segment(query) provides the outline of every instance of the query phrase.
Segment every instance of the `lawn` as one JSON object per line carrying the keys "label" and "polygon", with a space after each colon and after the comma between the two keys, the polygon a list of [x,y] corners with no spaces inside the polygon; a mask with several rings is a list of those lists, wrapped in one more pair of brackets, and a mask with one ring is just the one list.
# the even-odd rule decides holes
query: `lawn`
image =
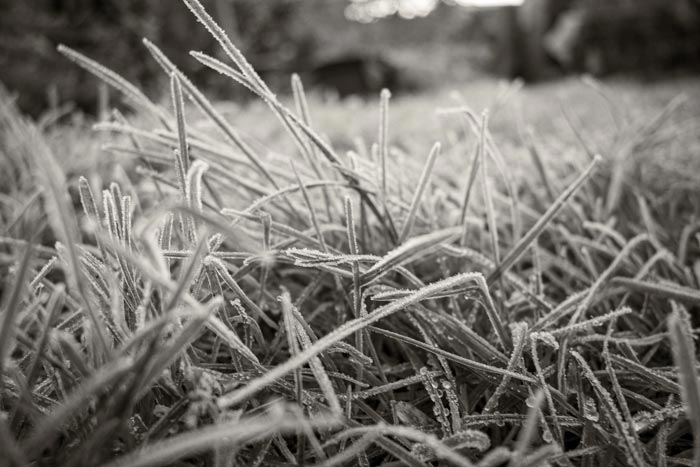
{"label": "lawn", "polygon": [[[21,117],[6,94],[0,94],[2,313],[0,317],[0,444],[4,465],[27,466],[287,465],[626,466],[700,465],[700,391],[696,345],[700,271],[699,175],[700,80],[679,77],[651,83],[620,79],[600,82],[587,77],[524,87],[482,80],[424,93],[342,101],[294,86],[294,97],[275,96],[230,43],[219,37],[230,60],[225,64],[199,54],[196,58],[259,96],[255,103],[210,102],[149,43],[171,86],[152,100],[111,72],[66,48],[61,53],[109,83],[128,104],[95,124],[86,116],[49,114],[36,123]],[[217,34],[196,0],[185,0],[202,22]]]}

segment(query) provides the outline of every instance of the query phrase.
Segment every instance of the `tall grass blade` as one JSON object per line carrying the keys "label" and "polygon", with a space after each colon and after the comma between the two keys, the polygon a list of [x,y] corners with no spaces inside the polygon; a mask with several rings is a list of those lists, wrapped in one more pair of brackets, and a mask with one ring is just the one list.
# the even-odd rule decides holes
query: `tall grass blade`
{"label": "tall grass blade", "polygon": [[531,445],[536,433],[541,406],[545,398],[544,390],[540,389],[532,396],[532,401],[527,413],[527,418],[524,425],[519,432],[518,436],[509,466],[511,467],[521,465],[521,461],[525,455],[529,446]]}
{"label": "tall grass blade", "polygon": [[387,89],[382,89],[380,96],[380,117],[378,143],[380,166],[380,175],[381,199],[386,200],[387,194],[387,175],[388,141],[389,109],[389,101],[391,97],[391,92]]}
{"label": "tall grass blade", "polygon": [[482,152],[479,146],[477,146],[471,159],[469,164],[468,171],[467,183],[465,190],[461,207],[460,218],[460,224],[463,228],[460,244],[461,246],[465,246],[467,241],[468,231],[467,213],[471,196],[472,189],[475,183],[477,175],[480,173],[480,169],[479,165],[481,162]]}
{"label": "tall grass blade", "polygon": [[[231,446],[243,446],[257,441],[266,439],[280,433],[287,434],[296,433],[300,428],[299,420],[294,415],[278,411],[271,411],[272,413],[256,417],[247,417],[242,419],[210,426],[193,431],[180,434],[159,442],[153,443],[145,448],[125,455],[107,463],[102,467],[151,467],[171,465],[176,461],[224,445]],[[317,416],[307,421],[314,429],[327,429],[335,427],[338,423],[337,417]]]}
{"label": "tall grass blade", "polygon": [[221,407],[228,407],[238,404],[265,387],[311,359],[331,346],[356,332],[414,304],[435,293],[467,283],[473,280],[473,274],[463,273],[434,283],[426,286],[405,297],[378,308],[371,314],[347,322],[320,339],[311,346],[280,365],[272,369],[262,376],[253,380],[243,388],[223,396],[218,402]]}
{"label": "tall grass blade", "polygon": [[116,89],[123,94],[134,104],[143,108],[159,118],[166,123],[169,119],[162,109],[145,96],[138,88],[116,73],[82,54],[60,43],[57,49],[63,55],[97,77]]}
{"label": "tall grass blade", "polygon": [[368,328],[373,332],[375,332],[414,346],[443,357],[455,363],[478,372],[483,372],[498,375],[525,382],[534,383],[534,379],[528,376],[505,369],[489,365],[462,357],[444,350],[440,348],[429,345],[415,339],[373,326]]}
{"label": "tall grass blade", "polygon": [[479,137],[479,150],[482,154],[480,158],[483,162],[480,166],[480,176],[482,191],[482,197],[487,220],[487,224],[491,241],[491,247],[495,265],[498,267],[500,260],[500,253],[498,227],[496,222],[495,213],[491,191],[491,182],[487,175],[485,159],[484,155],[486,150],[486,134],[488,122],[488,112],[483,113],[481,123]]}
{"label": "tall grass blade", "polygon": [[[78,293],[85,311],[91,323],[96,339],[97,352],[94,356],[98,359],[108,355],[109,351],[103,322],[88,296],[82,270],[80,266],[79,253],[77,247],[79,240],[79,228],[68,198],[67,182],[63,170],[58,164],[51,151],[45,144],[38,144],[34,156],[39,178],[45,189],[44,196],[49,223],[67,251],[68,268],[66,273],[69,290],[74,290]],[[40,135],[34,135],[37,141],[41,141]]]}
{"label": "tall grass blade", "polygon": [[405,241],[410,235],[414,225],[417,212],[423,197],[424,192],[428,185],[435,161],[440,152],[440,143],[435,143],[430,152],[421,174],[417,188],[415,192],[405,221],[399,236],[399,243],[404,243]]}
{"label": "tall grass blade", "polygon": [[36,427],[29,437],[22,441],[21,445],[24,452],[36,455],[42,453],[42,447],[49,445],[57,437],[64,424],[81,409],[85,407],[88,401],[102,391],[107,390],[110,386],[126,376],[132,369],[135,360],[131,357],[123,357],[107,363],[76,388],[69,394],[67,399],[63,401],[48,414],[38,421]]}
{"label": "tall grass blade", "polygon": [[576,192],[583,184],[591,174],[596,165],[600,162],[601,157],[597,156],[583,173],[574,181],[570,187],[565,190],[535,224],[518,242],[506,255],[501,263],[487,277],[487,283],[491,285],[513,266],[514,263],[520,258],[535,239],[547,226],[552,219],[559,213],[566,203]]}
{"label": "tall grass blade", "polygon": [[144,44],[157,61],[166,71],[169,75],[175,74],[178,78],[185,91],[189,96],[231,142],[236,146],[261,174],[273,184],[277,188],[276,182],[268,170],[263,164],[260,158],[246,142],[242,138],[239,134],[214,107],[211,103],[204,95],[154,44],[149,41],[144,39]]}
{"label": "tall grass blade", "polygon": [[28,243],[25,248],[18,266],[14,283],[8,294],[0,316],[0,382],[3,378],[6,366],[6,362],[10,357],[14,348],[17,323],[16,321],[20,313],[20,305],[26,293],[27,285],[27,280],[30,270],[30,263],[32,259],[34,251],[34,247],[32,243]]}
{"label": "tall grass blade", "polygon": [[684,310],[675,309],[668,318],[667,324],[673,352],[674,360],[678,368],[679,380],[681,387],[681,394],[687,417],[692,427],[694,442],[692,467],[700,467],[700,384],[697,366],[697,354],[692,334],[689,317]]}
{"label": "tall grass blade", "polygon": [[175,151],[176,171],[180,185],[181,191],[186,200],[186,179],[189,168],[189,151],[187,139],[187,134],[184,111],[184,103],[180,81],[176,73],[172,73],[170,82],[171,88],[171,93],[177,126],[177,132],[179,143],[179,148]]}
{"label": "tall grass blade", "polygon": [[[343,412],[338,397],[327,373],[318,357],[314,357],[309,360],[310,366],[325,398],[330,406],[332,413],[338,415]],[[294,338],[298,339],[302,349],[305,350],[311,347],[312,343],[302,324],[298,323],[295,316],[294,318],[293,307],[289,293],[284,290],[280,298],[284,314],[293,318],[293,324]]]}

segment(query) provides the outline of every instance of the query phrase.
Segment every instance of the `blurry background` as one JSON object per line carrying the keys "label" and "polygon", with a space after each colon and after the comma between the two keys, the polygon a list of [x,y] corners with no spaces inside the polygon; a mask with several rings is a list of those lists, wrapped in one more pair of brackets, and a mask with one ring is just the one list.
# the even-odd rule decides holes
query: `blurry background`
{"label": "blurry background", "polygon": [[[375,94],[384,86],[396,93],[408,93],[457,82],[461,83],[489,75],[533,81],[546,80],[572,73],[587,72],[599,76],[623,73],[648,78],[700,69],[700,0],[256,0],[206,0],[202,2],[274,88],[285,93],[290,72],[299,72],[306,83],[338,96]],[[90,56],[153,93],[163,88],[163,75],[140,43],[143,36],[159,45],[180,68],[220,99],[247,97],[226,80],[207,71],[186,53],[191,50],[201,50],[218,56],[220,52],[205,29],[197,25],[182,3],[170,0],[0,0],[0,81],[16,95],[21,109],[35,115],[59,103],[72,102],[84,110],[94,111],[98,101],[97,82],[56,52],[56,45],[61,42]]]}

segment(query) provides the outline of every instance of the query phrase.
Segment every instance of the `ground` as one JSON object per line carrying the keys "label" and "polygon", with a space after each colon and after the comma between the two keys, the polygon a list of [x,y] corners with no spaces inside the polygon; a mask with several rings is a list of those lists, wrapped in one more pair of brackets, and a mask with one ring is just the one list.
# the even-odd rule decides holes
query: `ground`
{"label": "ground", "polygon": [[[17,116],[7,98],[0,107],[3,163],[3,311],[0,325],[1,445],[13,465],[457,465],[461,466],[630,465],[696,465],[700,460],[700,397],[695,343],[700,257],[697,216],[700,80],[680,77],[655,83],[574,79],[528,87],[479,81],[388,101],[337,100],[309,93],[309,120],[290,98],[273,96],[238,56],[243,82],[260,94],[269,104],[205,103],[177,72],[158,106],[111,76],[106,77],[130,93],[136,112],[115,113],[90,130],[88,117],[48,115],[36,125]],[[186,102],[191,95],[205,112]]]}

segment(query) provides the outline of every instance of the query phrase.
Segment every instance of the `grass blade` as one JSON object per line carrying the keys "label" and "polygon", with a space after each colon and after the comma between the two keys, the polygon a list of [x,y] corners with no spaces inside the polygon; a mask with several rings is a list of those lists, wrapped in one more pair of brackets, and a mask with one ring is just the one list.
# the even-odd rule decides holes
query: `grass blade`
{"label": "grass blade", "polygon": [[518,242],[506,255],[501,264],[496,267],[487,277],[487,283],[490,285],[497,281],[525,252],[538,235],[546,228],[549,223],[561,210],[565,206],[566,202],[570,199],[589,177],[595,167],[601,160],[601,156],[596,156],[592,162],[588,167],[573,183],[570,187],[565,190],[535,224]]}
{"label": "grass blade", "polygon": [[[250,417],[207,427],[174,436],[168,439],[151,444],[146,448],[123,456],[103,465],[103,467],[153,467],[173,464],[177,460],[220,446],[242,446],[280,434],[295,433],[302,428],[296,417],[291,414],[277,411],[268,415],[256,417]],[[337,418],[321,416],[317,416],[307,421],[311,426],[317,429],[332,428],[338,424]]]}
{"label": "grass blade", "polygon": [[219,406],[223,408],[238,404],[278,379],[302,365],[331,346],[360,330],[412,305],[437,292],[455,287],[473,281],[473,274],[463,273],[434,283],[426,286],[405,297],[378,308],[373,313],[347,322],[321,338],[311,346],[288,360],[284,363],[272,369],[259,378],[253,380],[243,388],[223,396],[219,400]]}
{"label": "grass blade", "polygon": [[143,108],[158,117],[164,122],[169,120],[167,116],[162,109],[147,98],[138,88],[116,73],[82,54],[62,44],[60,44],[56,50],[87,71],[91,73],[126,96],[132,103]]}
{"label": "grass blade", "polygon": [[693,467],[700,467],[700,384],[697,366],[697,354],[691,331],[690,319],[684,310],[676,309],[669,316],[667,324],[672,345],[674,360],[678,368],[682,399],[684,403],[687,416],[692,428],[694,441],[693,456]]}
{"label": "grass blade", "polygon": [[406,239],[410,236],[415,220],[416,215],[424,193],[429,181],[435,161],[440,152],[440,143],[435,143],[430,152],[420,177],[418,186],[415,192],[405,221],[399,236],[399,243],[404,243]]}
{"label": "grass blade", "polygon": [[30,263],[32,259],[34,248],[33,243],[28,243],[26,246],[18,267],[15,277],[15,282],[8,295],[7,301],[0,316],[0,382],[4,375],[6,360],[10,358],[15,341],[16,320],[20,312],[20,305],[26,292],[27,286],[27,280],[30,269]]}

